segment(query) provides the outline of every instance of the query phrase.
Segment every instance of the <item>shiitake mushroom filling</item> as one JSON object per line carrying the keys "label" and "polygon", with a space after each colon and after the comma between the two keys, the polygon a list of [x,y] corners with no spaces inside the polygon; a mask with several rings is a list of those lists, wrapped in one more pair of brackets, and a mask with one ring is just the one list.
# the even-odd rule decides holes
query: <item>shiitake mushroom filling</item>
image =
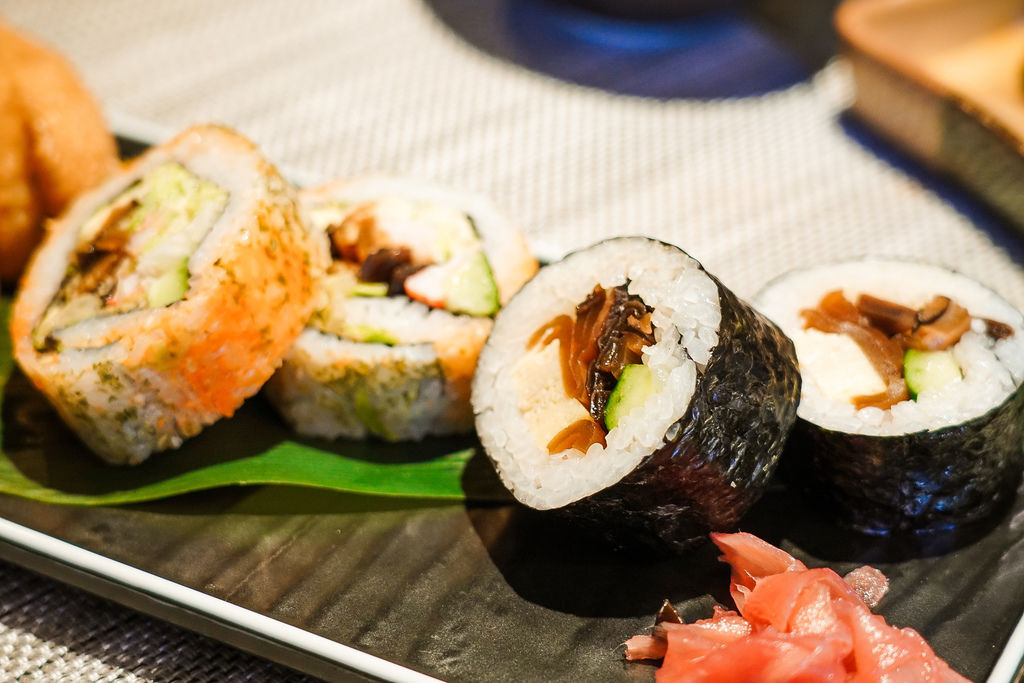
{"label": "shiitake mushroom filling", "polygon": [[105,307],[110,305],[116,283],[116,274],[126,260],[133,262],[134,258],[126,250],[131,235],[125,221],[139,205],[138,200],[131,200],[125,204],[114,208],[107,218],[104,225],[93,242],[74,254],[72,267],[61,285],[71,294],[78,295],[93,294],[101,298]]}
{"label": "shiitake mushroom filling", "polygon": [[414,263],[412,251],[406,247],[385,246],[381,248],[370,243],[376,226],[376,218],[372,211],[372,205],[367,205],[354,211],[341,222],[329,226],[327,230],[333,261],[348,264],[356,269],[358,281],[366,283],[380,283],[388,286],[381,292],[388,296],[405,296],[405,280],[429,264],[423,263]]}
{"label": "shiitake mushroom filling", "polygon": [[626,366],[642,363],[642,349],[655,343],[650,310],[638,296],[628,293],[626,285],[608,289],[597,286],[576,308],[575,319],[568,315],[557,316],[537,330],[530,338],[528,348],[547,345],[556,340],[560,342],[561,375],[566,393],[577,400],[589,412],[589,418],[576,420],[556,434],[547,445],[549,453],[554,454],[572,448],[585,452],[594,443],[605,445],[605,416],[608,400]]}
{"label": "shiitake mushroom filling", "polygon": [[[315,211],[324,222],[333,261],[328,274],[328,289],[338,299],[349,297],[407,297],[432,307],[474,316],[490,316],[497,312],[500,303],[497,285],[491,265],[483,249],[483,242],[472,217],[452,207],[392,198],[352,205],[344,202],[327,203]],[[336,328],[328,314],[325,329]]]}
{"label": "shiitake mushroom filling", "polygon": [[393,296],[405,295],[405,281],[413,274],[423,269],[427,265],[413,263],[411,250],[405,247],[392,247],[377,250],[369,254],[366,259],[359,265],[358,278],[361,282],[387,284],[387,296]]}
{"label": "shiitake mushroom filling", "polygon": [[[943,352],[956,344],[971,327],[972,317],[964,307],[947,297],[938,295],[917,310],[862,293],[855,304],[846,298],[840,289],[826,294],[815,308],[801,310],[806,329],[816,329],[822,332],[845,335],[851,338],[863,352],[886,386],[884,392],[853,397],[852,402],[857,409],[872,407],[887,410],[897,403],[916,397],[916,390],[908,387],[910,364],[916,352]],[[983,318],[987,335],[996,340],[1011,336],[1014,330],[1004,323]]]}

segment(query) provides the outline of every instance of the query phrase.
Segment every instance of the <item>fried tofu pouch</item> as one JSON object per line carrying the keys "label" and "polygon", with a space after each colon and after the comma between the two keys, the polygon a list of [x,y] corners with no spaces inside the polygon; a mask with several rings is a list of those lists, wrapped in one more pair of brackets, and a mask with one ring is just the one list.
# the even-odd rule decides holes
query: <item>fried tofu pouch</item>
{"label": "fried tofu pouch", "polygon": [[13,281],[18,276],[34,245],[40,240],[42,232],[40,206],[31,178],[28,152],[29,146],[29,136],[22,119],[12,73],[0,65],[0,282]]}
{"label": "fried tofu pouch", "polygon": [[96,185],[119,167],[114,139],[107,128],[98,103],[84,86],[70,64],[58,54],[18,33],[0,21],[0,282],[15,282],[33,249],[43,237],[43,218],[58,216],[74,197]]}

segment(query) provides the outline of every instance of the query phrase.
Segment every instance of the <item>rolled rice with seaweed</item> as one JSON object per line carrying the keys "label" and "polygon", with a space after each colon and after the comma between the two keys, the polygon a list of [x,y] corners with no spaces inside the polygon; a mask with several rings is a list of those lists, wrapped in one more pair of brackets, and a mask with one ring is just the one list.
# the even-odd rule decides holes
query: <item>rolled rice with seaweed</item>
{"label": "rolled rice with seaweed", "polygon": [[942,529],[985,518],[1011,500],[1021,479],[1024,399],[1024,319],[1014,307],[992,291],[964,275],[930,264],[874,258],[808,268],[779,277],[759,294],[754,303],[781,326],[795,342],[803,379],[800,419],[785,458],[784,472],[847,523],[861,530],[877,533]]}
{"label": "rolled rice with seaweed", "polygon": [[541,270],[499,314],[474,378],[473,399],[478,434],[504,483],[521,503],[539,510],[557,510],[606,536],[614,545],[645,545],[661,550],[678,550],[702,541],[708,530],[732,528],[761,494],[776,465],[796,413],[799,380],[792,344],[776,327],[736,297],[681,249],[645,237],[613,239],[577,252]]}

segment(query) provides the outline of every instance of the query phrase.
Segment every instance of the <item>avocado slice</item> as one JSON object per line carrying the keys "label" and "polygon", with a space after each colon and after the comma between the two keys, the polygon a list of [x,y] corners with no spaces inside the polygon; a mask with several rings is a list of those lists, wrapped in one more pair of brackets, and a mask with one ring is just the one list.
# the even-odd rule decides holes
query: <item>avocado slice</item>
{"label": "avocado slice", "polygon": [[363,388],[356,392],[354,399],[354,406],[357,417],[370,432],[386,440],[394,441],[395,439],[377,410],[370,399],[369,395]]}
{"label": "avocado slice", "polygon": [[172,162],[168,162],[154,168],[145,176],[142,185],[143,193],[139,200],[139,205],[132,214],[129,225],[129,231],[133,232],[140,228],[145,220],[154,212],[162,210],[170,213],[165,223],[143,249],[143,254],[153,247],[164,235],[168,230],[180,229],[180,222],[193,220],[202,207],[209,203],[226,205],[227,191],[213,183],[199,178],[179,164]]}
{"label": "avocado slice", "polygon": [[951,352],[947,350],[935,351],[908,349],[904,356],[904,375],[909,393],[913,399],[917,400],[918,395],[926,391],[934,391],[962,378],[962,370]]}
{"label": "avocado slice", "polygon": [[610,396],[605,409],[605,427],[610,430],[615,428],[621,419],[634,408],[643,404],[648,396],[655,390],[653,374],[649,368],[641,364],[630,364],[625,366]]}
{"label": "avocado slice", "polygon": [[445,308],[452,312],[480,316],[490,316],[497,312],[499,305],[499,293],[490,264],[482,250],[476,253],[447,275],[444,282],[445,300]]}

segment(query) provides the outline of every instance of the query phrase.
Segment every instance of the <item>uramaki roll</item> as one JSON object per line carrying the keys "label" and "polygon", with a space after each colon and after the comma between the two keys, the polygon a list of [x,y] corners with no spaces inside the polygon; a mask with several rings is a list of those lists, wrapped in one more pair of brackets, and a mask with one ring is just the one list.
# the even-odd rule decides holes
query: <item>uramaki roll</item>
{"label": "uramaki roll", "polygon": [[775,467],[796,414],[799,380],[793,346],[778,328],[741,301],[681,249],[645,238],[618,238],[590,247],[542,269],[502,310],[480,358],[472,392],[478,434],[503,481],[519,501],[538,510],[560,510],[595,529],[617,545],[648,545],[660,550],[679,550],[702,541],[709,530],[730,529],[759,497]]}
{"label": "uramaki roll", "polygon": [[175,447],[217,419],[230,415],[271,376],[312,310],[311,242],[299,217],[294,191],[248,140],[225,128],[200,125],[153,149],[76,203],[52,226],[24,278],[14,306],[11,325],[15,357],[21,368],[89,447],[108,462],[123,464],[139,463],[152,452]]}
{"label": "uramaki roll", "polygon": [[267,395],[287,421],[301,434],[329,438],[362,438],[370,435],[392,441],[471,431],[470,384],[479,351],[491,329],[493,315],[538,268],[520,232],[485,198],[414,180],[383,176],[370,176],[347,181],[339,181],[301,193],[313,232],[328,242],[331,258],[323,284],[324,298],[282,366],[268,384]]}

